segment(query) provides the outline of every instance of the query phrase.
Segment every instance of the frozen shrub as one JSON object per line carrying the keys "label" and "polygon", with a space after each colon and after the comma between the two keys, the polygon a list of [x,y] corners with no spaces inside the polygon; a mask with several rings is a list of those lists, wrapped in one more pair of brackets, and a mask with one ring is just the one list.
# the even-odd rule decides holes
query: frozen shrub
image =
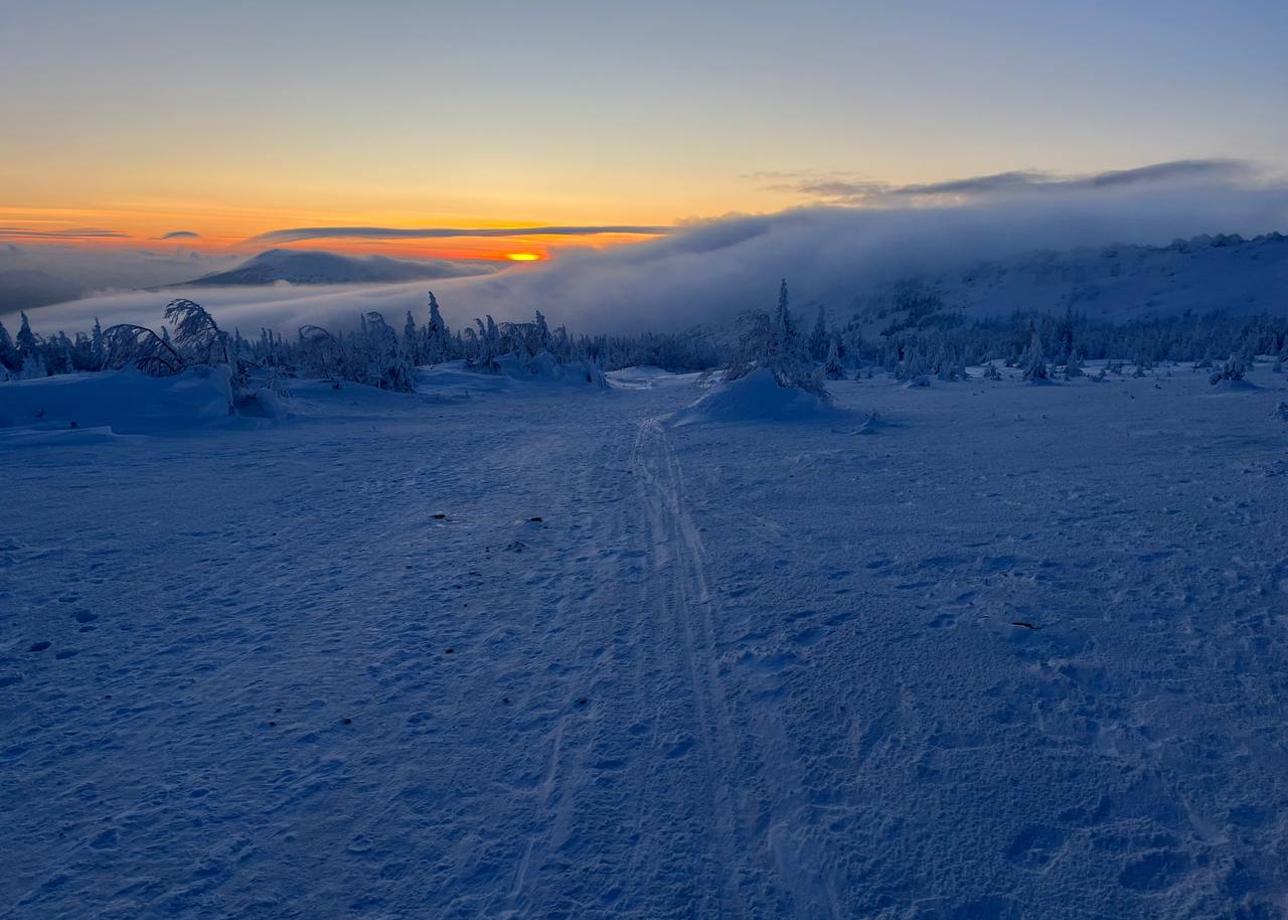
{"label": "frozen shrub", "polygon": [[1247,369],[1242,356],[1236,353],[1231,355],[1225,362],[1210,375],[1209,382],[1214,385],[1224,382],[1237,382],[1243,380]]}

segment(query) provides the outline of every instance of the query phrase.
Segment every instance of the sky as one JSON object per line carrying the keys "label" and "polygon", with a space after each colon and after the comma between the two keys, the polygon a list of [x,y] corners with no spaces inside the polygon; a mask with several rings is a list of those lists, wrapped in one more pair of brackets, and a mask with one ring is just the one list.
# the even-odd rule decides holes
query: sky
{"label": "sky", "polygon": [[[764,213],[828,198],[836,183],[920,184],[1033,169],[1069,176],[1190,158],[1237,158],[1288,171],[1288,4],[1273,2],[865,2],[491,2],[168,2],[48,0],[6,4],[0,38],[0,108],[0,241],[99,247],[147,245],[253,249],[299,228],[374,228],[348,237],[285,237],[285,244],[449,258],[496,258],[645,240],[658,229],[734,213]],[[494,231],[535,226],[560,228],[555,234],[386,238],[380,230]]]}

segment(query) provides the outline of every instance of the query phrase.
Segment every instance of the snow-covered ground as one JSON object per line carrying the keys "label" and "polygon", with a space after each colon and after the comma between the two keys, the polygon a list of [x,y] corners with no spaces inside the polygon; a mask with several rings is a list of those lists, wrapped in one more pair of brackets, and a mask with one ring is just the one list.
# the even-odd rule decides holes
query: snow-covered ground
{"label": "snow-covered ground", "polygon": [[909,390],[885,379],[831,383],[839,409],[795,421],[758,421],[744,412],[672,415],[699,397],[707,380],[623,371],[613,389],[429,373],[416,396],[306,383],[288,403],[294,418],[249,424],[64,428],[54,412],[29,419],[33,384],[0,384],[0,413],[18,425],[0,437],[5,482],[0,566],[0,916],[20,918],[255,917],[1279,917],[1288,909],[1288,424],[1276,416],[1286,380],[1259,367],[1251,390],[1216,391],[1189,369],[1048,386],[978,380]]}

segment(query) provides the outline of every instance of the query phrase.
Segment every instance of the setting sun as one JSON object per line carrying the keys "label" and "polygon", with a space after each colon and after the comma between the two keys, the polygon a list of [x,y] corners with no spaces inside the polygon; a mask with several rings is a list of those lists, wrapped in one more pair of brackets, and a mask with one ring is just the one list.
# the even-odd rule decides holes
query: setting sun
{"label": "setting sun", "polygon": [[504,257],[509,260],[522,262],[537,261],[541,259],[540,255],[533,253],[524,252],[522,253],[509,253]]}

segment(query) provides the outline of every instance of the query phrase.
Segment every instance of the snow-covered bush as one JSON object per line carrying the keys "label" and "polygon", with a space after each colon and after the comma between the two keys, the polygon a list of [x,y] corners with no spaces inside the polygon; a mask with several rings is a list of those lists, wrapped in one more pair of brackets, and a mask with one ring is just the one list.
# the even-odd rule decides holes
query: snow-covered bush
{"label": "snow-covered bush", "polygon": [[1226,361],[1210,375],[1209,381],[1213,386],[1223,382],[1238,382],[1244,379],[1247,369],[1243,356],[1233,352]]}

